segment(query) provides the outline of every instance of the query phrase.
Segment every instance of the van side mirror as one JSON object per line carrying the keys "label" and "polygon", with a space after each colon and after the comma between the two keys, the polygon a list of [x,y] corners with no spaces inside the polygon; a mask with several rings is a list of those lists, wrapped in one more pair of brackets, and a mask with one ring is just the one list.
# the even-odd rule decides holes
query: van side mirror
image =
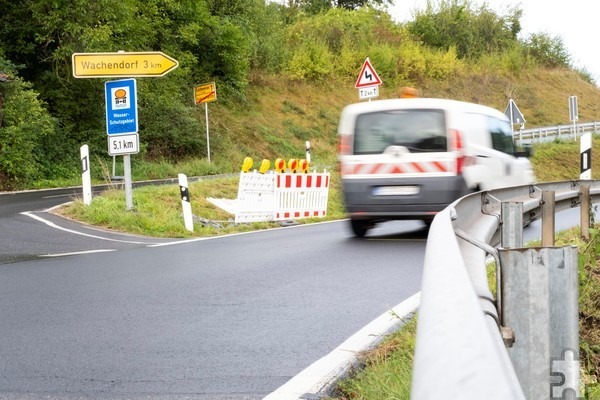
{"label": "van side mirror", "polygon": [[525,145],[521,146],[518,146],[515,151],[514,154],[515,157],[522,157],[529,158],[533,156],[533,149],[531,145]]}

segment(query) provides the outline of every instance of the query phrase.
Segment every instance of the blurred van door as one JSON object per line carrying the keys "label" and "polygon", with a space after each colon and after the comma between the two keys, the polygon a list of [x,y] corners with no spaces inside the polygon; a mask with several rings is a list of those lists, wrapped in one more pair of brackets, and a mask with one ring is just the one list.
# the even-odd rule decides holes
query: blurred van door
{"label": "blurred van door", "polygon": [[515,150],[512,133],[509,122],[491,115],[475,113],[466,113],[464,122],[466,141],[466,149],[468,156],[467,167],[465,172],[468,176],[468,181],[479,182],[479,189],[486,190],[502,187],[519,185],[531,183],[534,179],[533,174],[529,160],[515,157]]}

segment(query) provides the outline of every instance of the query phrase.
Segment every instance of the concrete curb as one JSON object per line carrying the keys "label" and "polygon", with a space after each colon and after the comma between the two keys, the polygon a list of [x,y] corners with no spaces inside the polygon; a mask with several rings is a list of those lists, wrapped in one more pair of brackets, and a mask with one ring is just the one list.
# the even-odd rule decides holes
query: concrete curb
{"label": "concrete curb", "polygon": [[353,366],[358,365],[358,357],[361,352],[374,348],[383,340],[385,336],[401,327],[405,318],[411,316],[418,308],[420,301],[420,291],[374,320],[345,341],[330,353],[309,366],[272,393],[266,396],[263,400],[297,400],[318,399],[330,393],[339,379],[345,377]]}

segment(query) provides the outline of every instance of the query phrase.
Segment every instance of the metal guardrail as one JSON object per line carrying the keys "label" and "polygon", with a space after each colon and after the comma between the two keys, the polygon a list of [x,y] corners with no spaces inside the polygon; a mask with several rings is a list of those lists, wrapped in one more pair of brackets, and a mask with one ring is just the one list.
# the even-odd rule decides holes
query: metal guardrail
{"label": "metal guardrail", "polygon": [[587,123],[582,123],[561,125],[528,129],[524,129],[514,132],[513,137],[517,144],[527,144],[553,141],[557,139],[573,140],[582,135],[589,132],[596,133],[600,133],[600,122],[589,122]]}
{"label": "metal guardrail", "polygon": [[499,319],[495,300],[489,289],[486,271],[486,258],[501,243],[501,203],[511,202],[522,203],[523,225],[540,218],[542,211],[542,192],[555,191],[555,213],[579,206],[582,185],[589,185],[592,203],[600,201],[600,181],[568,181],[537,184],[500,189],[468,195],[456,201],[437,215],[430,228],[426,249],[413,372],[412,399],[484,399],[489,400],[526,399],[510,359],[499,328]]}

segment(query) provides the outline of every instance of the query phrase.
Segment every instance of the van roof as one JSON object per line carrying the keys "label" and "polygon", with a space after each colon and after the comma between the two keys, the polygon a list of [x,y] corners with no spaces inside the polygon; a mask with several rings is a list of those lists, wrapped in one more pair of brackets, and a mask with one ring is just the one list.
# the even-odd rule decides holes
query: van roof
{"label": "van roof", "polygon": [[378,100],[366,102],[356,103],[348,105],[344,108],[344,113],[357,114],[368,112],[372,112],[390,110],[420,108],[428,108],[443,109],[452,111],[475,112],[482,113],[504,119],[508,119],[505,114],[493,108],[478,104],[449,99],[433,98],[403,98],[401,99],[392,99]]}

